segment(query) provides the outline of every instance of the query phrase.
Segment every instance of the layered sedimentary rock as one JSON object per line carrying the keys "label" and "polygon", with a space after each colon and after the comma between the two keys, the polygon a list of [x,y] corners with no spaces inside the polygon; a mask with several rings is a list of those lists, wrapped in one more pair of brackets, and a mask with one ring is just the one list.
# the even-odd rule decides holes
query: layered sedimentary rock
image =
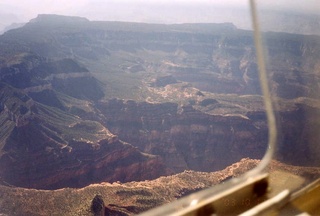
{"label": "layered sedimentary rock", "polygon": [[143,151],[161,156],[165,161],[167,166],[176,172],[180,172],[186,169],[202,171],[210,171],[219,170],[245,157],[261,158],[266,150],[267,131],[266,124],[260,124],[258,129],[256,125],[261,119],[257,118],[255,113],[251,113],[251,118],[241,115],[212,115],[201,112],[195,109],[191,106],[186,106],[178,107],[178,105],[173,103],[153,104],[144,102],[138,103],[131,101],[116,100],[111,100],[106,103],[100,103],[99,108],[106,117],[106,124],[113,133],[118,135],[121,140],[128,141]]}

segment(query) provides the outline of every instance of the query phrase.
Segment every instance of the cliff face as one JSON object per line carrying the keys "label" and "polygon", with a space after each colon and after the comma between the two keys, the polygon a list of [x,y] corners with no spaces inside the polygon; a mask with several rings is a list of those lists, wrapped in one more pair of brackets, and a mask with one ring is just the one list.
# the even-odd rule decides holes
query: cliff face
{"label": "cliff face", "polygon": [[258,128],[255,124],[262,119],[255,119],[253,113],[250,119],[244,116],[237,116],[209,115],[194,109],[192,106],[186,106],[178,107],[175,103],[153,104],[143,102],[139,103],[132,101],[115,100],[111,100],[106,103],[100,103],[99,108],[106,117],[106,124],[112,133],[117,134],[119,138],[125,141],[129,141],[143,151],[149,153],[159,155],[163,158],[167,166],[176,172],[180,172],[186,169],[201,171],[210,171],[219,170],[245,157],[250,156],[256,158],[261,158],[266,150],[267,131],[266,124],[263,124]]}
{"label": "cliff face", "polygon": [[[245,157],[262,158],[266,151],[268,131],[265,113],[261,110],[251,111],[243,115],[222,114],[214,110],[209,114],[198,110],[199,106],[179,106],[173,103],[157,104],[119,100],[114,99],[107,102],[99,104],[99,108],[106,117],[105,123],[111,131],[125,141],[129,141],[143,151],[149,153],[162,156],[167,166],[176,172],[180,172],[186,169],[201,171],[212,171],[219,170]],[[279,102],[279,120],[278,158],[290,164],[316,166],[320,163],[317,157],[319,150],[317,146],[318,134],[314,132],[318,127],[318,122],[319,106],[311,103],[312,101],[302,100]],[[224,106],[223,101],[219,102],[214,104]],[[262,106],[262,101],[254,101]]]}
{"label": "cliff face", "polygon": [[[14,153],[5,153],[1,158],[1,172],[2,180],[12,185],[29,188],[52,189],[67,187],[82,187],[94,182],[112,182],[119,181],[123,182],[132,181],[140,181],[146,179],[152,179],[164,175],[171,174],[165,168],[160,158],[156,157],[149,157],[144,155],[132,146],[115,140],[102,140],[96,143],[90,143],[77,141],[69,142],[67,146],[61,147],[53,147],[52,143],[46,142],[47,146],[43,147],[37,146],[37,150],[31,148],[33,147],[28,140],[24,140],[25,145],[25,149],[17,148]],[[32,142],[44,143],[45,138],[36,133],[29,127],[19,129],[16,133],[24,133],[23,138],[28,137],[33,138]],[[4,151],[13,151],[13,149],[8,149],[5,145]],[[14,139],[20,139],[19,134]],[[7,145],[12,145],[11,139]],[[19,154],[20,150],[25,153]],[[29,131],[32,135],[28,134]]]}

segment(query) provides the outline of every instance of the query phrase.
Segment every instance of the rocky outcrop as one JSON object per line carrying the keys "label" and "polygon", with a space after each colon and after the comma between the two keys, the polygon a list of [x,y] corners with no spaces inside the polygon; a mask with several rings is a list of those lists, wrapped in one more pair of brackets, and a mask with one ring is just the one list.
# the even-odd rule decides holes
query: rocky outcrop
{"label": "rocky outcrop", "polygon": [[94,216],[105,216],[105,205],[102,197],[100,196],[102,195],[97,195],[93,198],[91,206],[92,213],[93,211]]}

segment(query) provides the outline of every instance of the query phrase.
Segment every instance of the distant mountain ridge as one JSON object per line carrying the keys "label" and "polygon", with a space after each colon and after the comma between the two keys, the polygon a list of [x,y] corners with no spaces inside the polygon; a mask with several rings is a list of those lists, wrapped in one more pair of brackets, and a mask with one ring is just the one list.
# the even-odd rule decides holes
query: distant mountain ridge
{"label": "distant mountain ridge", "polygon": [[9,25],[4,27],[3,30],[0,31],[0,35],[7,31],[18,28],[23,27],[21,26],[25,25],[25,23],[13,23]]}

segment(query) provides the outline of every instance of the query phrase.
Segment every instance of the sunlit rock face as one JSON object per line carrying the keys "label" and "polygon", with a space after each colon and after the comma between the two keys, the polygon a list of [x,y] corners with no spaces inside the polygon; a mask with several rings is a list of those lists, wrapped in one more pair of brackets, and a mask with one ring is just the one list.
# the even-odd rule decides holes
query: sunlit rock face
{"label": "sunlit rock face", "polygon": [[[66,187],[80,187],[93,183],[108,181],[138,181],[181,172],[187,169],[206,172],[220,170],[246,157],[261,159],[266,151],[268,132],[264,105],[261,94],[252,32],[240,30],[231,24],[202,24],[156,25],[137,23],[93,22],[83,18],[48,15],[41,15],[24,26],[7,32],[0,36],[0,177],[6,183],[16,186],[50,189]],[[278,158],[289,164],[314,166],[319,164],[318,154],[320,150],[315,144],[319,142],[317,116],[320,109],[318,98],[319,63],[318,58],[320,39],[315,36],[305,36],[280,33],[264,33],[268,45],[269,61],[268,72],[271,91],[276,96],[280,135],[279,139],[280,148]]]}

